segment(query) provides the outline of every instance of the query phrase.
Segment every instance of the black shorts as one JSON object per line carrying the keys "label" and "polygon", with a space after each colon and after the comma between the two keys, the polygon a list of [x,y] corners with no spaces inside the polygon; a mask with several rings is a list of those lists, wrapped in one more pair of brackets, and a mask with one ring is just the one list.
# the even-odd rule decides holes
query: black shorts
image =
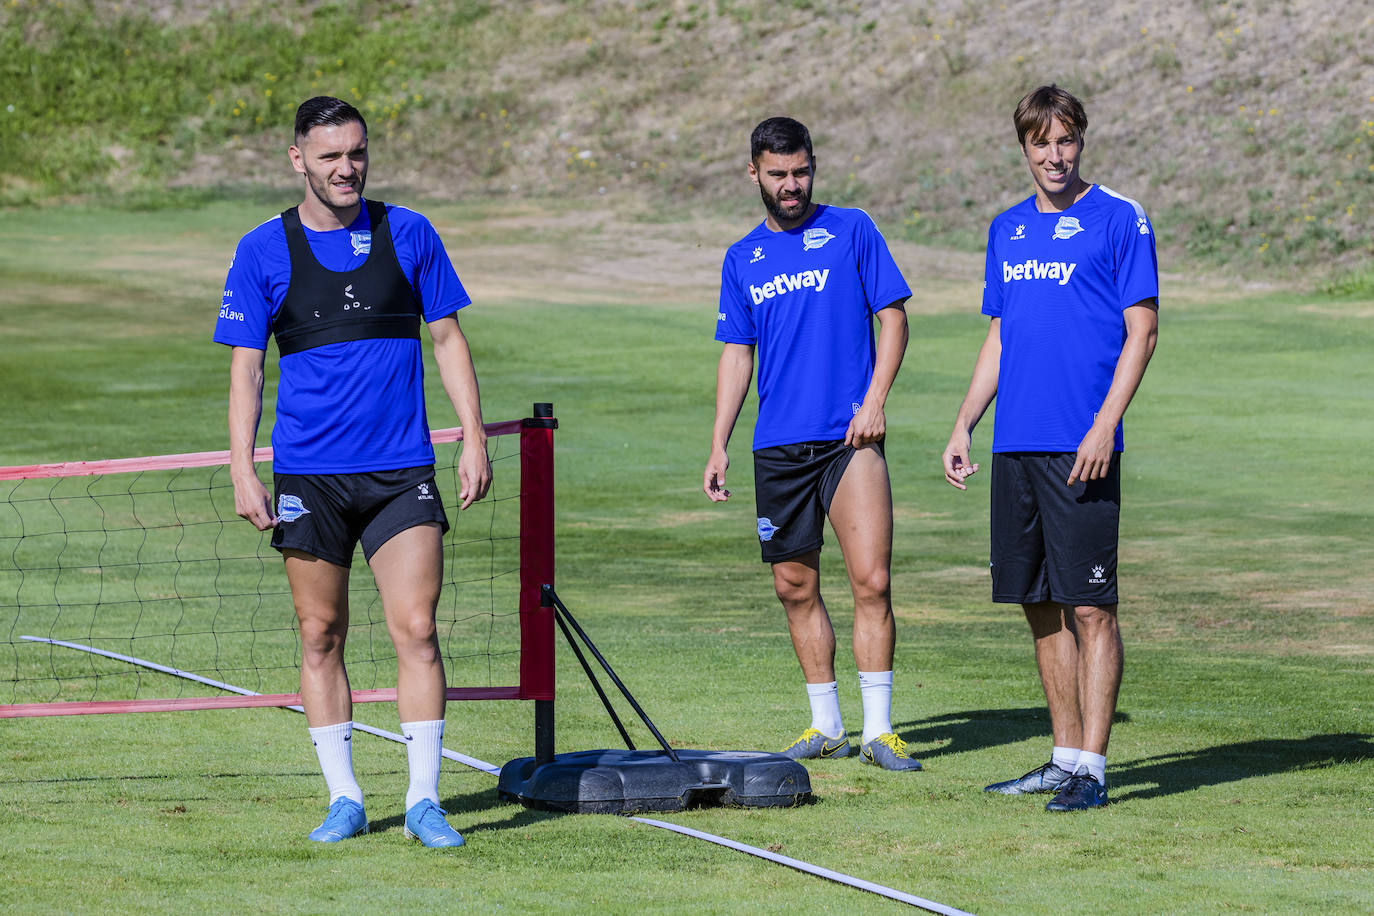
{"label": "black shorts", "polygon": [[[763,563],[774,563],[794,558],[822,547],[825,519],[835,492],[846,469],[856,450],[839,440],[791,444],[760,449],[754,452],[754,469],[758,532]],[[873,446],[882,457],[884,444],[880,441]]]}
{"label": "black shorts", "polygon": [[435,481],[432,466],[356,474],[310,475],[274,474],[277,521],[271,543],[277,550],[298,550],[340,566],[350,567],[356,545],[361,541],[367,561],[388,539],[407,529],[428,523],[437,523],[443,533],[448,531],[449,525]]}
{"label": "black shorts", "polygon": [[1075,453],[998,453],[993,455],[991,490],[991,562],[993,601],[1028,604],[1051,601],[1070,606],[1103,606],[1117,604],[1117,568],[1120,503],[1120,453],[1114,454],[1107,477],[1092,481],[1079,480],[1072,488],[1065,484],[1076,460]]}

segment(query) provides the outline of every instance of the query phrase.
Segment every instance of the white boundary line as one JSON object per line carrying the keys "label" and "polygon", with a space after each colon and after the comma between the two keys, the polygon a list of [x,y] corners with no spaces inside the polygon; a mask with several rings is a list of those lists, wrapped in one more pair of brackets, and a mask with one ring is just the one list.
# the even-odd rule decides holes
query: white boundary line
{"label": "white boundary line", "polygon": [[[946,916],[974,916],[968,912],[780,854],[719,836],[663,821],[630,815],[629,820],[699,839],[742,852],[816,876]],[[20,636],[21,639],[61,646],[122,661],[245,696],[262,695],[256,692],[142,659],[76,643],[34,636]],[[442,756],[493,776],[499,776],[500,767],[442,747]],[[402,735],[354,722],[353,729],[400,743],[406,743]],[[284,708],[303,713],[303,707],[295,705]]]}
{"label": "white boundary line", "polygon": [[918,907],[947,916],[973,916],[970,913],[913,895],[837,872],[796,859],[722,837],[667,822],[632,816],[628,819],[707,841],[793,868],[797,870]]}

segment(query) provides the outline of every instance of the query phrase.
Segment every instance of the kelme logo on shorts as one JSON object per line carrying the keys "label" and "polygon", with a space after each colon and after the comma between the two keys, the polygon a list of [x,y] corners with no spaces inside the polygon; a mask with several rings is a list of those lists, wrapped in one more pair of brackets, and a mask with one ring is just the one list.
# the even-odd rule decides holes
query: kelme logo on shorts
{"label": "kelme logo on shorts", "polygon": [[300,497],[294,495],[282,494],[279,498],[277,510],[278,519],[282,522],[292,522],[311,512],[304,507]]}
{"label": "kelme logo on shorts", "polygon": [[1092,584],[1105,584],[1106,582],[1104,566],[1096,565],[1091,569],[1091,576],[1088,581]]}
{"label": "kelme logo on shorts", "polygon": [[766,517],[759,517],[757,520],[758,535],[761,541],[770,541],[779,528],[773,525],[770,519]]}

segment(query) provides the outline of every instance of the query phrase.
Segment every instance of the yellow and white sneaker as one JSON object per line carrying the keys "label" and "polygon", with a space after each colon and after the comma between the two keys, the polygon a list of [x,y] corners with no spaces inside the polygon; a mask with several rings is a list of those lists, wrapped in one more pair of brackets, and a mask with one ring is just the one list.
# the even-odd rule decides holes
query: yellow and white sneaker
{"label": "yellow and white sneaker", "polygon": [[893,733],[885,733],[868,742],[861,745],[860,750],[861,761],[865,764],[879,766],[890,771],[915,771],[923,769],[921,763],[906,753],[906,743]]}
{"label": "yellow and white sneaker", "polygon": [[828,737],[815,728],[807,728],[797,740],[780,753],[793,760],[843,758],[850,756],[851,748],[846,736]]}

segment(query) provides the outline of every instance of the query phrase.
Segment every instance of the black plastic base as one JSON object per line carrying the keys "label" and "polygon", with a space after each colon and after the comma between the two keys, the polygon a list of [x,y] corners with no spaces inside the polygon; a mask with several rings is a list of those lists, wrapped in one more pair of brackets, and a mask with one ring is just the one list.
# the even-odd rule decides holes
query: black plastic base
{"label": "black plastic base", "polygon": [[557,755],[541,767],[533,757],[514,759],[501,768],[497,791],[502,800],[515,801],[529,808],[574,813],[620,813],[676,811],[695,806],[743,806],[754,807],[795,806],[811,801],[809,774],[802,765],[779,754],[753,751],[676,750],[681,762],[675,762],[662,750],[591,750]]}

